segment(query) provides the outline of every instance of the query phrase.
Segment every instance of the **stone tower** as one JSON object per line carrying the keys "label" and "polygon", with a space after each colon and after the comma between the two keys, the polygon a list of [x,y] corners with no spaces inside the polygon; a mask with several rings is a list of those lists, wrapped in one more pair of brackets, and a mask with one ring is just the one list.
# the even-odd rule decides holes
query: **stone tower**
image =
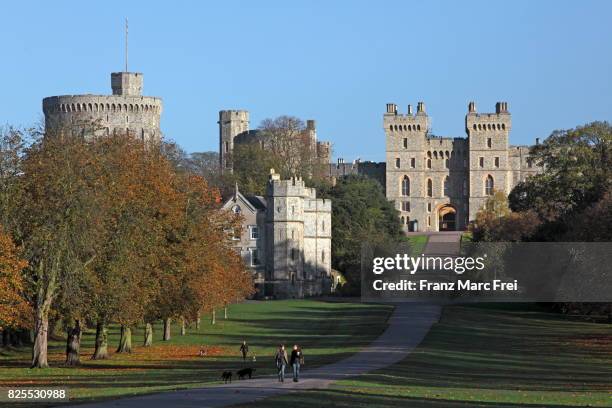
{"label": "stone tower", "polygon": [[232,166],[231,157],[234,146],[234,139],[239,135],[249,131],[249,112],[245,110],[223,110],[219,112],[219,152],[221,171],[224,172],[232,172],[233,164]]}
{"label": "stone tower", "polygon": [[162,134],[160,128],[160,119],[162,111],[162,99],[155,97],[142,96],[143,77],[142,73],[126,72],[111,73],[111,81],[112,95],[69,95],[48,97],[43,99],[43,110],[45,117],[45,126],[48,131],[55,132],[70,133],[87,137],[126,133],[145,141],[160,141]]}
{"label": "stone tower", "polygon": [[331,227],[332,205],[331,200],[317,199],[315,188],[308,188],[301,177],[293,177],[288,180],[281,180],[280,175],[271,170],[266,195],[265,229],[266,247],[265,294],[279,298],[298,298],[328,293],[331,283]]}
{"label": "stone tower", "polygon": [[495,113],[477,113],[475,102],[469,102],[468,107],[468,112],[465,119],[469,148],[469,220],[475,219],[476,214],[484,205],[492,190],[502,191],[508,195],[513,185],[508,153],[509,149],[509,135],[511,128],[511,116],[506,102],[496,102]]}

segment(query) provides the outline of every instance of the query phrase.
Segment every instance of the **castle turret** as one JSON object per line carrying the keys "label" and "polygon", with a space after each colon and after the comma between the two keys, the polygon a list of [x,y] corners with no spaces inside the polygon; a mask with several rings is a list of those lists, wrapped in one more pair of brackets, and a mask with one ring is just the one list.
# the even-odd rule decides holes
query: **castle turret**
{"label": "castle turret", "polygon": [[511,116],[508,110],[507,102],[496,102],[495,113],[476,113],[475,102],[470,102],[465,120],[469,147],[469,219],[475,219],[475,215],[484,205],[488,197],[495,191],[502,191],[507,194],[509,192],[512,181],[508,154],[509,142],[509,135],[511,128]]}
{"label": "castle turret", "polygon": [[219,126],[220,160],[221,172],[232,172],[233,165],[231,157],[234,147],[234,139],[241,134],[249,131],[249,112],[245,110],[223,110],[219,112]]}
{"label": "castle turret", "polygon": [[117,72],[115,73],[111,73],[111,86],[113,95],[139,96],[142,94],[143,76],[141,73],[125,72]]}

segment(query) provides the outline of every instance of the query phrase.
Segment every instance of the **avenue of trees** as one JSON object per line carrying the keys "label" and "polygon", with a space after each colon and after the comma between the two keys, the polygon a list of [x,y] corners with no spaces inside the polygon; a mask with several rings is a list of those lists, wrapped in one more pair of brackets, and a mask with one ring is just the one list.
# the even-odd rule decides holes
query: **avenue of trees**
{"label": "avenue of trees", "polygon": [[240,221],[235,215],[219,210],[222,196],[205,179],[176,160],[179,149],[171,144],[147,144],[123,135],[87,139],[59,134],[46,134],[3,128],[0,134],[0,326],[5,342],[29,332],[33,341],[32,367],[48,367],[47,344],[51,321],[60,323],[67,333],[66,365],[78,365],[81,334],[85,327],[96,328],[94,359],[108,358],[107,327],[111,324],[121,325],[121,337],[116,352],[130,352],[132,343],[131,328],[138,323],[146,326],[143,345],[152,345],[152,322],[162,319],[166,323],[165,340],[170,337],[170,321],[198,322],[200,314],[220,308],[249,296],[253,290],[250,274],[233,248],[228,231],[239,228]]}

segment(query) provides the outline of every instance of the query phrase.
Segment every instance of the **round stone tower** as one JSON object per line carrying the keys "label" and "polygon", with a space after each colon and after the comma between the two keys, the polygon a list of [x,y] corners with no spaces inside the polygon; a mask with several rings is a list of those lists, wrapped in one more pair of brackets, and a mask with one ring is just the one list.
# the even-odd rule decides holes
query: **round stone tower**
{"label": "round stone tower", "polygon": [[43,110],[45,117],[45,124],[47,131],[66,132],[87,137],[126,133],[145,141],[157,141],[161,140],[160,119],[162,108],[162,98],[142,96],[143,75],[141,73],[125,72],[111,73],[112,95],[68,95],[47,97],[43,99]]}

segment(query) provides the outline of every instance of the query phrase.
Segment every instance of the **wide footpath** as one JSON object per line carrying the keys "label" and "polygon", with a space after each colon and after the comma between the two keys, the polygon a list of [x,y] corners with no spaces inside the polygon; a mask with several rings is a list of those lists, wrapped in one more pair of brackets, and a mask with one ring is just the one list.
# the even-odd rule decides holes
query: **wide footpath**
{"label": "wide footpath", "polygon": [[80,405],[78,406],[91,408],[130,407],[155,408],[160,407],[222,407],[255,401],[272,396],[299,390],[327,388],[332,382],[383,368],[398,362],[406,357],[423,339],[432,325],[438,321],[441,309],[439,306],[413,303],[397,304],[389,320],[388,328],[371,344],[352,356],[338,362],[310,370],[305,368],[301,374],[302,380],[298,383],[292,383],[290,369],[286,373],[289,379],[280,384],[275,377],[265,377],[249,380],[235,381],[231,384],[226,384],[182,391],[169,392]]}

